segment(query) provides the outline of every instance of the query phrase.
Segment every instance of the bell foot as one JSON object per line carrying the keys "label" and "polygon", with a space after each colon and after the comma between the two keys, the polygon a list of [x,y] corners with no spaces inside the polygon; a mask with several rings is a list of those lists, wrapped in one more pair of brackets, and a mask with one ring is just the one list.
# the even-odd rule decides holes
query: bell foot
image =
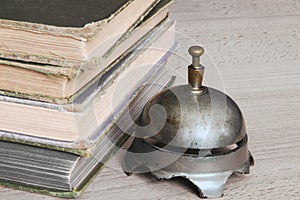
{"label": "bell foot", "polygon": [[211,173],[198,175],[186,177],[188,179],[198,188],[200,198],[216,198],[221,197],[223,196],[224,188],[226,182],[229,177],[233,172],[229,172],[215,173]]}

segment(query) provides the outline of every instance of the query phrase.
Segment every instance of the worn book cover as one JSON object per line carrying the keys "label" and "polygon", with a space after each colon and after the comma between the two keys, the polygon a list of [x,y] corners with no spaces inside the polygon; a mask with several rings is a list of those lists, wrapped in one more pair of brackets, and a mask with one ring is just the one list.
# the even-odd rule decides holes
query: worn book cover
{"label": "worn book cover", "polygon": [[[163,0],[153,8],[147,15],[140,24],[127,34],[126,37],[121,40],[116,44],[112,46],[109,54],[104,57],[94,57],[90,64],[85,68],[70,68],[30,62],[23,62],[14,60],[0,59],[0,79],[4,81],[0,81],[0,94],[22,98],[32,99],[60,104],[70,103],[84,91],[86,87],[94,83],[97,77],[103,76],[115,66],[113,63],[119,62],[122,58],[127,56],[134,48],[138,46],[141,41],[148,37],[150,32],[163,21],[166,19],[171,1],[169,0]],[[48,84],[48,88],[44,86]]]}
{"label": "worn book cover", "polygon": [[[0,108],[2,111],[0,114],[0,121],[1,139],[16,142],[21,142],[33,145],[40,145],[44,147],[72,152],[83,155],[88,154],[88,150],[100,139],[104,136],[126,107],[126,104],[132,100],[134,92],[146,83],[161,66],[161,63],[165,62],[170,54],[174,49],[174,31],[171,31],[174,27],[172,22],[168,22],[171,29],[157,29],[162,34],[153,34],[158,38],[144,42],[152,44],[148,47],[141,46],[128,57],[120,63],[119,70],[113,72],[110,76],[115,76],[114,81],[108,81],[105,87],[100,86],[96,83],[89,88],[71,104],[60,105],[4,96],[0,96]],[[162,50],[161,46],[167,49]]]}
{"label": "worn book cover", "polygon": [[102,56],[109,52],[110,48],[122,38],[126,37],[126,34],[135,28],[143,19],[161,0],[150,0],[146,1],[142,0],[88,0],[84,1],[76,0],[55,0],[51,1],[45,0],[25,0],[19,1],[1,0],[0,17],[0,57],[3,58],[31,62],[49,64],[62,67],[84,67],[95,55]]}
{"label": "worn book cover", "polygon": [[95,175],[103,168],[105,163],[114,153],[120,149],[122,144],[133,134],[135,123],[145,103],[154,95],[172,83],[173,79],[164,68],[160,68],[151,79],[148,84],[139,90],[133,100],[128,107],[130,111],[130,118],[128,115],[129,113],[124,112],[117,122],[115,122],[110,130],[95,145],[92,152],[88,156],[75,151],[65,149],[53,148],[57,144],[54,140],[52,143],[53,147],[48,146],[45,144],[41,144],[38,137],[36,143],[22,141],[0,141],[0,154],[2,158],[0,161],[0,186],[8,187],[21,190],[65,198],[73,198],[78,197]]}

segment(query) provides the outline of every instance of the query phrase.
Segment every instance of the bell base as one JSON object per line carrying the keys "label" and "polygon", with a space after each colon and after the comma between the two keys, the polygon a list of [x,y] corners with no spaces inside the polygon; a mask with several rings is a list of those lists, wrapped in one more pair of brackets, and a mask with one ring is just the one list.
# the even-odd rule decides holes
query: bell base
{"label": "bell base", "polygon": [[245,163],[243,167],[234,171],[217,172],[211,173],[188,174],[181,173],[179,174],[174,174],[174,173],[162,170],[151,172],[151,174],[155,176],[158,180],[166,180],[171,179],[176,177],[180,177],[188,179],[191,182],[197,187],[199,197],[202,198],[219,198],[223,196],[224,192],[224,188],[226,183],[228,179],[231,175],[236,173],[243,174],[249,174],[250,168],[250,163]]}
{"label": "bell base", "polygon": [[[175,173],[163,170],[164,169],[160,170],[151,172],[152,175],[156,177],[156,179],[161,180],[166,180],[171,179],[177,177],[182,177],[187,179],[194,184],[197,188],[198,192],[198,196],[201,198],[218,198],[223,196],[224,192],[224,187],[228,179],[231,175],[236,173],[241,174],[249,174],[251,162],[247,162],[239,169],[232,171],[219,172],[207,173],[189,174],[181,173]],[[125,172],[128,176],[132,175],[135,171],[137,168],[142,166],[145,168],[142,164],[138,164],[136,161],[133,166],[131,162],[131,168],[130,170],[128,165],[127,168],[127,172]],[[137,170],[137,171],[141,173],[141,170]],[[127,167],[123,166],[124,170]]]}
{"label": "bell base", "polygon": [[199,197],[202,198],[218,198],[223,196],[224,188],[225,184],[227,181],[229,177],[233,172],[231,171],[226,172],[222,172],[199,174],[191,174],[181,175],[171,174],[167,172],[164,172],[160,171],[158,172],[154,172],[152,173],[156,178],[161,179],[169,179],[177,177],[182,177],[187,179],[194,184],[197,188]]}
{"label": "bell base", "polygon": [[224,186],[230,175],[235,173],[244,174],[249,174],[250,168],[254,163],[253,158],[247,147],[247,136],[246,136],[239,144],[238,148],[229,153],[205,157],[194,157],[182,155],[178,155],[178,152],[165,151],[165,149],[160,149],[148,143],[142,139],[135,139],[135,140],[126,155],[123,161],[123,169],[126,174],[130,175],[133,173],[145,173],[150,172],[158,179],[170,179],[176,177],[182,177],[187,179],[193,183],[198,189],[199,198],[215,198],[223,196]]}

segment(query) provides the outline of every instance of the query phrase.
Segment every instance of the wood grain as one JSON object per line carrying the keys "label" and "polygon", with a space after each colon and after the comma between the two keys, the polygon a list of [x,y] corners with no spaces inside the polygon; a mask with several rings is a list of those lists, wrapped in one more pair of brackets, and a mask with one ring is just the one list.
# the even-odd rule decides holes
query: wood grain
{"label": "wood grain", "polygon": [[[171,71],[182,76],[177,79],[177,84],[185,82],[186,68],[190,61],[186,50],[190,45],[199,44],[205,47],[206,53],[202,61],[206,68],[205,84],[225,91],[237,101],[244,114],[250,139],[249,146],[255,158],[255,165],[251,170],[251,175],[230,178],[226,186],[224,199],[300,199],[300,193],[300,62],[300,0],[276,0],[272,1],[258,0],[247,1],[231,0],[224,1],[220,0],[207,1],[193,0],[175,0],[170,16],[177,21],[178,40],[180,44],[179,50],[172,57],[168,65]],[[106,167],[94,180],[79,199],[85,200],[92,199],[198,199],[191,184],[185,180],[179,179],[167,181],[158,181],[151,176],[138,174],[128,177],[123,173],[120,164],[125,151],[122,150],[108,163]],[[52,197],[43,196],[4,188],[0,188],[0,199],[57,199]]]}

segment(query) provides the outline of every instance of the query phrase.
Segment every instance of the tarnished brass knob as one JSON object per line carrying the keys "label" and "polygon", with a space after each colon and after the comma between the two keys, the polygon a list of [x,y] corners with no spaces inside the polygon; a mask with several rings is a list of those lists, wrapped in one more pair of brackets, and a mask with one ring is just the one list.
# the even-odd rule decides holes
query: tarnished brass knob
{"label": "tarnished brass knob", "polygon": [[204,48],[200,46],[193,46],[189,48],[189,54],[193,57],[193,61],[192,64],[195,68],[199,67],[200,63],[200,55],[201,57],[204,53]]}

